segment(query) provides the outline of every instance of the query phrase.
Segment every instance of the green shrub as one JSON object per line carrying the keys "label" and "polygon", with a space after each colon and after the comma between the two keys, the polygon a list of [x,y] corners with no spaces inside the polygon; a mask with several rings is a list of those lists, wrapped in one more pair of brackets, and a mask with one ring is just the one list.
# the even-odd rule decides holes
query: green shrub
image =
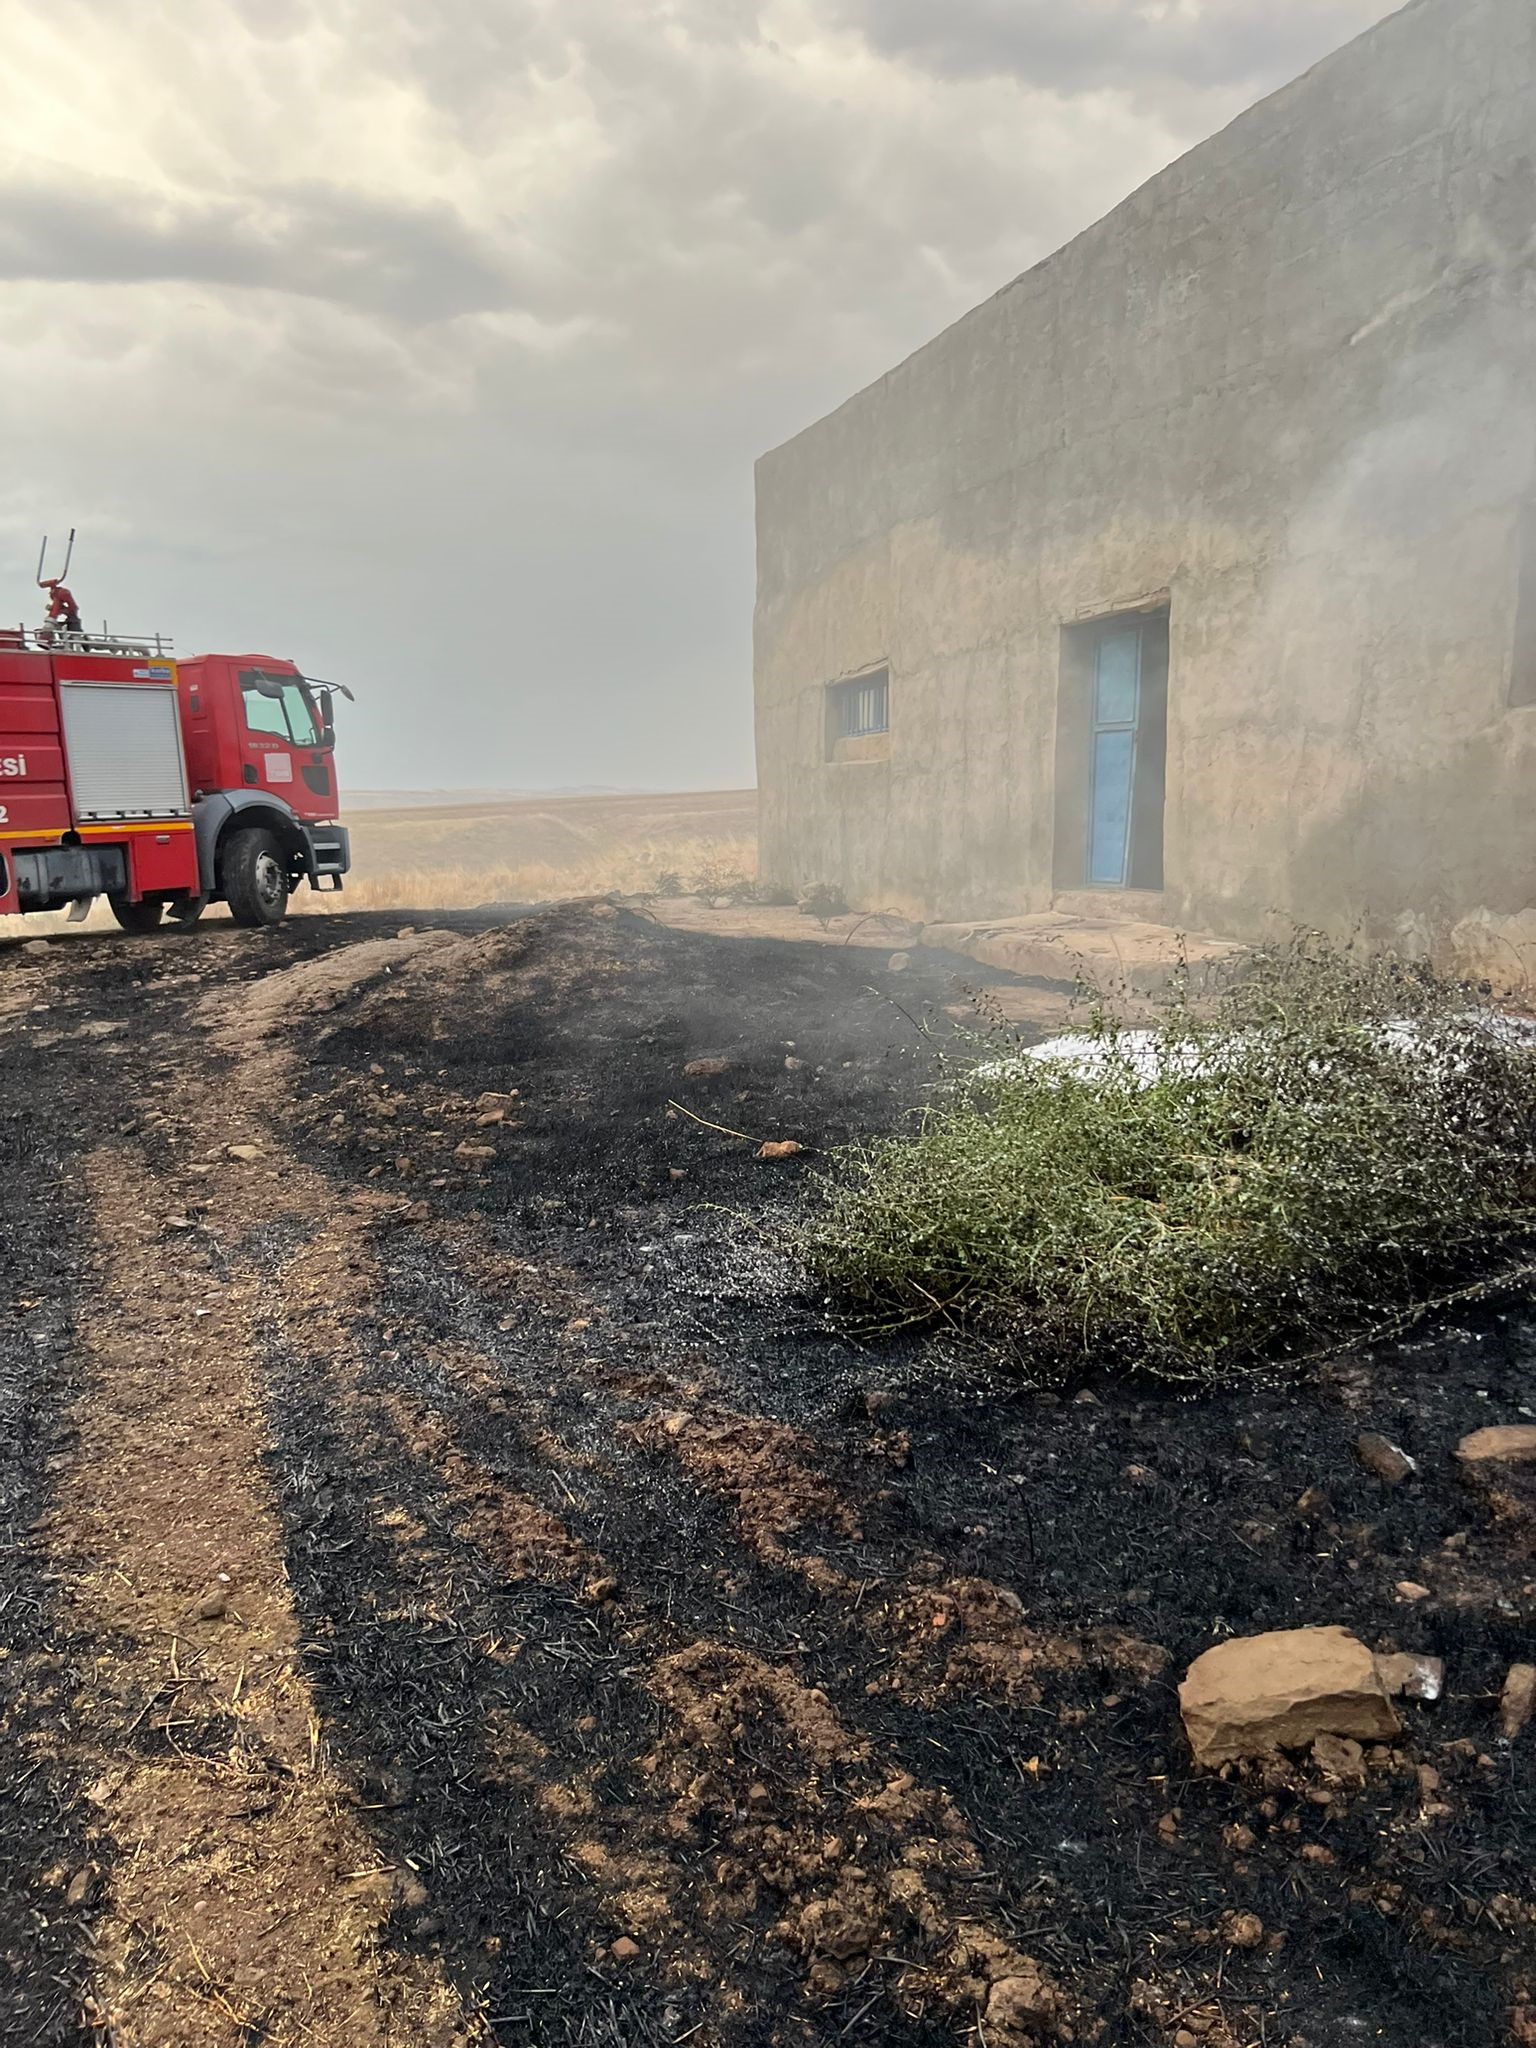
{"label": "green shrub", "polygon": [[1370,964],[1309,938],[1255,959],[1241,986],[1201,1009],[1176,993],[1143,1031],[1130,1030],[1100,1006],[1066,1041],[1076,1058],[1034,1059],[996,1038],[960,1070],[952,1064],[913,1133],[847,1148],[824,1181],[802,1244],[813,1270],[845,1298],[866,1330],[947,1320],[1000,1340],[1033,1372],[1110,1362],[1180,1379],[1203,1379],[1360,1332],[1441,1288],[1508,1259],[1536,1227],[1536,1048],[1466,991],[1393,963]]}

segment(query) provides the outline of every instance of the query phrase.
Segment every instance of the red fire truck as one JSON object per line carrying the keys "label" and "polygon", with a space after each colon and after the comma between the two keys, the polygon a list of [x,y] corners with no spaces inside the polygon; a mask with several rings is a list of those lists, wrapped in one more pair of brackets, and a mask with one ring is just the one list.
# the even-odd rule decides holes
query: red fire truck
{"label": "red fire truck", "polygon": [[0,628],[0,915],[64,909],[79,917],[102,895],[126,932],[149,933],[166,917],[191,923],[210,902],[222,900],[240,925],[279,923],[296,887],[339,891],[350,864],[348,834],[339,823],[334,757],[334,687],[310,682],[291,662],[261,655],[212,655],[177,661],[166,639],[87,632],[67,586],[60,577],[37,579],[50,598],[42,627]]}

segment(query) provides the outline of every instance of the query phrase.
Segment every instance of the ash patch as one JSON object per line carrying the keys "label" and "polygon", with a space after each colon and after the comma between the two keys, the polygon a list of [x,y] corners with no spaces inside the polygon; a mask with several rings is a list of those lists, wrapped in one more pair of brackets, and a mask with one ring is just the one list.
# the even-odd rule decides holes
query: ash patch
{"label": "ash patch", "polygon": [[[968,2039],[1048,2024],[1109,2043],[1401,2040],[1463,2048],[1505,2038],[1531,1963],[1536,1814],[1519,1750],[1499,1746],[1496,1697],[1508,1661],[1527,1654],[1534,1596],[1516,1522],[1454,1470],[1458,1436],[1531,1404],[1536,1335],[1528,1309],[1465,1320],[1336,1365],[1313,1383],[1185,1402],[1092,1382],[1088,1401],[1021,1395],[929,1341],[862,1350],[757,1287],[751,1262],[819,1155],[761,1164],[753,1147],[666,1112],[671,1099],[732,1130],[818,1145],[896,1124],[923,1095],[932,1055],[886,997],[943,1015],[955,983],[930,962],[875,995],[867,957],[654,932],[636,920],[554,914],[493,955],[494,992],[435,1004],[425,977],[329,1011],[273,1114],[344,1205],[363,1195],[374,1258],[336,1270],[307,1350],[273,1334],[268,1370],[271,1470],[322,1728],[396,1885],[384,1940],[398,1955],[436,1957],[499,2040],[934,2045]],[[25,1101],[50,1158],[67,1156],[66,1132],[131,1126],[169,1169],[197,1138],[196,1091],[219,1086],[220,1059],[186,1024],[188,991],[229,990],[397,923],[346,917],[251,940],[213,932],[151,948],[73,948],[45,1026],[132,1017],[157,1063],[146,1096],[126,1101],[96,1040],[64,1038]],[[1223,1633],[1340,1620],[1377,1647],[1445,1657],[1445,1696],[1404,1705],[1405,1735],[1344,1782],[1310,1759],[1220,1776],[1191,1771],[1172,1686],[1187,1661]],[[225,1218],[212,1187],[199,1214],[254,1247],[274,1294],[313,1220]],[[724,1430],[727,1465],[691,1467],[658,1425],[683,1411]],[[1388,1489],[1353,1456],[1365,1429],[1405,1447],[1419,1472]],[[791,1457],[819,1493],[774,1500],[772,1467]],[[22,1853],[71,1839],[50,1802]],[[6,1237],[16,1293],[36,1262],[17,1226]],[[536,1511],[505,1544],[503,1505]],[[1406,1607],[1394,1588],[1411,1578],[1432,1592]]]}
{"label": "ash patch", "polygon": [[[111,1855],[91,1834],[89,1812],[63,1733],[90,1652],[72,1630],[59,1583],[43,1564],[30,1536],[51,1500],[50,1470],[66,1450],[65,1416],[82,1382],[73,1345],[73,1311],[82,1277],[74,1241],[79,1219],[72,1195],[78,1150],[72,1136],[75,1117],[57,1107],[65,1075],[27,1031],[11,1029],[5,1049],[9,1103],[0,1113],[0,1443],[0,1628],[6,1651],[0,1662],[0,1785],[7,1815],[0,1835],[0,2039],[57,2048],[91,2039],[83,2019],[90,1975],[87,1954],[90,1903]],[[32,971],[33,994],[41,1001],[52,977]]]}

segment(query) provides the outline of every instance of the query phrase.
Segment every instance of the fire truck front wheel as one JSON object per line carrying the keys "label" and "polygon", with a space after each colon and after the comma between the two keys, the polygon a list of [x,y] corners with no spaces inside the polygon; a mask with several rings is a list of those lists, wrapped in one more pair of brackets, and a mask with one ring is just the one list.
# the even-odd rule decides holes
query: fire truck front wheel
{"label": "fire truck front wheel", "polygon": [[265,827],[248,827],[234,832],[224,846],[222,858],[222,888],[233,922],[248,927],[274,926],[282,920],[289,901],[290,883],[287,859],[277,836]]}
{"label": "fire truck front wheel", "polygon": [[147,934],[159,928],[164,914],[164,904],[157,900],[146,899],[131,901],[122,896],[112,895],[108,900],[113,917],[122,930],[132,934]]}

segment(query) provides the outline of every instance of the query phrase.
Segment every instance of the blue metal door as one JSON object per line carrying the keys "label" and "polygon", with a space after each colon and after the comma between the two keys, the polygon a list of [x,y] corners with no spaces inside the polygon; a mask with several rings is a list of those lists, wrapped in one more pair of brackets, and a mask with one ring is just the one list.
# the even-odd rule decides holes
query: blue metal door
{"label": "blue metal door", "polygon": [[1094,885],[1125,887],[1127,879],[1130,849],[1137,730],[1140,706],[1142,633],[1139,626],[1106,633],[1098,642],[1095,667],[1089,824],[1088,879]]}

